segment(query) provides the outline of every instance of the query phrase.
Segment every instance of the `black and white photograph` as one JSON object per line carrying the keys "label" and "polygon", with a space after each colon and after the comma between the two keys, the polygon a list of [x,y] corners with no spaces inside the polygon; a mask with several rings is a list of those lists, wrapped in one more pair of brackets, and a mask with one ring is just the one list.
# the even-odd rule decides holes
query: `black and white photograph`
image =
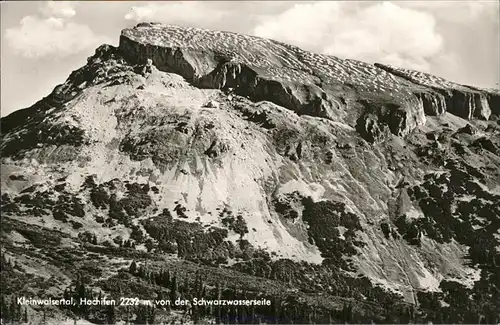
{"label": "black and white photograph", "polygon": [[1,105],[0,325],[311,324],[500,324],[500,2],[496,0],[348,1],[1,1]]}

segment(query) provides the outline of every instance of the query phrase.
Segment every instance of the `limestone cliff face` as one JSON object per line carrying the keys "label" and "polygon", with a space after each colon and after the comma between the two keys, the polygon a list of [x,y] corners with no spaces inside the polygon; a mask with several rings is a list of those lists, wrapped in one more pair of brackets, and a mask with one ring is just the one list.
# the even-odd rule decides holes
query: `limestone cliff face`
{"label": "limestone cliff face", "polygon": [[[298,48],[269,40],[226,32],[218,32],[153,24],[142,24],[122,32],[119,49],[131,61],[142,63],[149,59],[162,71],[178,73],[197,86],[216,89],[235,89],[236,93],[258,100],[268,100],[298,113],[342,121],[342,111],[348,110],[358,112],[350,118],[359,119],[357,125],[372,125],[374,112],[381,126],[362,130],[370,139],[378,139],[379,129],[387,128],[392,134],[405,135],[425,122],[425,115],[441,115],[448,112],[466,119],[488,119],[492,113],[490,106],[497,110],[498,94],[477,90],[435,78],[416,78],[414,73],[380,64],[370,65],[364,63],[306,52]],[[376,133],[368,135],[368,129]]]}
{"label": "limestone cliff face", "polygon": [[[412,82],[429,88],[435,90],[433,98],[441,103],[444,101],[445,110],[453,114],[466,119],[479,119],[488,120],[492,113],[499,116],[499,111],[498,102],[500,98],[500,94],[496,91],[481,90],[476,88],[460,85],[435,76],[416,71],[393,67],[381,64],[374,64],[378,67]],[[432,103],[427,114],[435,114],[441,112],[439,108],[443,106],[442,104]]]}
{"label": "limestone cliff face", "polygon": [[[126,57],[135,62],[142,63],[149,59],[162,71],[178,73],[197,86],[205,88],[222,89],[234,89],[237,94],[249,97],[254,100],[267,100],[300,114],[327,118],[333,120],[343,120],[342,115],[346,110],[352,112],[351,120],[365,119],[367,114],[376,114],[383,128],[388,128],[393,134],[404,135],[425,122],[423,104],[418,102],[414,92],[426,92],[425,89],[373,66],[362,63],[306,52],[301,49],[270,40],[224,32],[204,31],[192,28],[184,29],[173,26],[153,25],[146,24],[122,31],[119,48]],[[377,110],[370,107],[377,106]]]}
{"label": "limestone cliff face", "polygon": [[[326,316],[319,322],[330,322],[327,313],[348,301],[355,301],[360,323],[383,319],[393,323],[408,322],[403,311],[391,320],[380,308],[381,302],[407,307],[407,302],[421,309],[420,323],[449,313],[448,323],[477,321],[476,315],[462,316],[461,311],[472,304],[486,316],[499,300],[497,286],[485,293],[498,276],[500,153],[499,98],[495,92],[446,83],[431,76],[366,63],[310,53],[279,42],[231,33],[142,23],[122,33],[119,47],[103,45],[61,85],[35,105],[2,118],[2,215],[9,228],[1,234],[5,250],[23,272],[59,272],[55,287],[66,287],[76,268],[90,269],[81,255],[91,260],[97,288],[111,288],[105,281],[123,276],[116,264],[141,258],[157,269],[202,270],[213,288],[222,282],[267,294],[290,292],[313,305],[315,314]],[[37,236],[60,237],[64,250],[54,249],[56,240],[40,241]],[[43,261],[66,260],[68,255],[77,257],[74,266]]]}

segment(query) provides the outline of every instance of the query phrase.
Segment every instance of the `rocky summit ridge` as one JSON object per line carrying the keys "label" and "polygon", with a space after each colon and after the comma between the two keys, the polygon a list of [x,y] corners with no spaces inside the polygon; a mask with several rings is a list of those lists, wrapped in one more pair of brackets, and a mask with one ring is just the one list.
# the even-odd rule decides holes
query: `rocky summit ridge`
{"label": "rocky summit ridge", "polygon": [[[143,24],[123,31],[120,40],[120,48],[133,60],[140,62],[149,57],[160,70],[177,73],[199,87],[220,89],[238,88],[253,100],[268,100],[301,114],[322,117],[334,120],[338,118],[338,110],[364,114],[359,124],[369,124],[372,118],[377,118],[377,126],[365,131],[372,133],[378,128],[387,128],[395,135],[406,135],[416,127],[425,123],[425,115],[441,115],[447,112],[468,119],[474,118],[487,119],[491,116],[491,106],[498,110],[499,94],[453,83],[433,76],[380,64],[373,65],[358,61],[340,59],[336,57],[308,52],[299,48],[268,39],[227,32],[213,31],[156,24]],[[363,108],[374,104],[385,106],[389,112],[378,112],[373,116]]]}
{"label": "rocky summit ridge", "polygon": [[[380,322],[498,322],[500,234],[500,92],[461,85],[421,72],[318,54],[276,41],[234,33],[143,22],[121,32],[119,47],[102,44],[83,66],[38,103],[1,119],[2,257],[2,289],[10,297],[32,294],[58,296],[81,285],[112,295],[127,294],[150,300],[151,295],[201,296],[198,286],[189,286],[202,280],[206,296],[243,297],[269,297],[277,307],[252,311],[158,310],[157,320],[219,321],[244,323],[243,314],[253,314],[253,321],[273,318],[285,323]],[[78,317],[101,323],[110,310],[51,309],[53,318]],[[145,310],[115,310],[116,318],[136,317],[137,323]],[[30,307],[29,314],[40,319],[46,311]],[[177,279],[164,282],[166,268]],[[133,261],[143,268],[141,272],[129,267]]]}

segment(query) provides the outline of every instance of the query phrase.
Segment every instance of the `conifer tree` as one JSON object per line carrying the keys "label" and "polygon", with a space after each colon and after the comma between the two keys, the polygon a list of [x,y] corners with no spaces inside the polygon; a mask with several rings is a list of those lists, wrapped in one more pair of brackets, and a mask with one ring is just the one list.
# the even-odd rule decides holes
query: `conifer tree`
{"label": "conifer tree", "polygon": [[107,324],[115,324],[116,320],[115,310],[115,306],[113,305],[108,305],[106,308],[106,320]]}
{"label": "conifer tree", "polygon": [[9,312],[11,320],[16,321],[19,319],[18,315],[15,313],[17,312],[16,303],[14,295],[12,295],[11,298],[10,308]]}
{"label": "conifer tree", "polygon": [[0,295],[0,317],[7,323],[11,320],[10,318],[9,307],[5,300],[5,299],[4,295]]}
{"label": "conifer tree", "polygon": [[76,295],[77,293],[77,307],[78,305],[80,310],[81,315],[86,316],[87,312],[87,305],[83,304],[80,304],[80,300],[86,298],[87,296],[87,291],[84,283],[80,276],[79,275],[77,282]]}
{"label": "conifer tree", "polygon": [[130,320],[130,308],[127,304],[126,309],[126,313],[125,320],[126,324],[129,324]]}
{"label": "conifer tree", "polygon": [[67,300],[71,299],[71,298],[68,288],[67,288],[64,290],[63,297],[66,301]]}
{"label": "conifer tree", "polygon": [[45,325],[47,324],[47,321],[45,309],[43,308],[42,324]]}
{"label": "conifer tree", "polygon": [[[215,311],[216,323],[219,324],[221,323],[221,317],[222,315],[221,306],[217,305],[216,307],[215,305]],[[215,292],[215,300],[220,300],[221,298],[221,292],[220,283],[218,282],[216,283]]]}
{"label": "conifer tree", "polygon": [[155,324],[156,318],[156,311],[154,307],[150,307],[149,310],[148,316],[147,320],[149,324]]}
{"label": "conifer tree", "polygon": [[147,280],[147,275],[145,266],[142,263],[138,268],[138,276],[143,279],[146,280]]}
{"label": "conifer tree", "polygon": [[170,286],[171,279],[170,272],[170,271],[166,270],[168,271],[164,272],[163,278],[162,282],[164,287],[167,288]]}
{"label": "conifer tree", "polygon": [[137,271],[137,265],[135,261],[132,261],[132,262],[129,268],[129,272],[133,275],[135,275]]}
{"label": "conifer tree", "polygon": [[8,269],[7,268],[8,262],[6,258],[5,259],[5,254],[1,254],[0,259],[0,271]]}
{"label": "conifer tree", "polygon": [[17,304],[16,302],[16,310],[17,320],[20,321],[22,319],[23,315],[22,308],[21,304]]}
{"label": "conifer tree", "polygon": [[203,296],[204,287],[202,278],[201,273],[202,272],[198,272],[197,276],[196,287],[196,295],[200,298],[204,297]]}
{"label": "conifer tree", "polygon": [[178,275],[174,274],[171,280],[170,287],[170,300],[173,305],[177,297],[178,286],[177,281],[177,276]]}
{"label": "conifer tree", "polygon": [[136,318],[134,323],[143,325],[147,323],[147,308],[143,306],[138,306],[136,312]]}
{"label": "conifer tree", "polygon": [[148,239],[145,244],[145,246],[147,250],[147,252],[151,252],[154,247],[154,244],[151,239]]}
{"label": "conifer tree", "polygon": [[[159,301],[163,300],[164,299],[163,294],[160,289],[159,291],[158,289],[157,294],[157,298],[155,298]],[[162,310],[164,306],[158,305]]]}

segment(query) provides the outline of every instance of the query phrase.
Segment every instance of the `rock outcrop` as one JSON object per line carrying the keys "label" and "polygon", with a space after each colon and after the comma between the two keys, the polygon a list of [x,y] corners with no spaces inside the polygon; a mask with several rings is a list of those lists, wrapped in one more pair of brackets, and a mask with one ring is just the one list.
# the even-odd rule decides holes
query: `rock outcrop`
{"label": "rock outcrop", "polygon": [[[226,32],[218,32],[172,26],[156,25],[143,25],[122,31],[119,49],[131,61],[141,63],[150,58],[159,70],[179,74],[198,87],[218,89],[234,89],[237,94],[250,97],[253,101],[267,100],[291,110],[300,115],[316,116],[339,121],[346,110],[355,111],[359,109],[358,116],[352,117],[364,119],[366,113],[382,114],[380,119],[382,123],[394,119],[395,123],[385,124],[394,134],[404,135],[425,122],[422,104],[418,105],[411,94],[416,91],[425,92],[425,89],[394,76],[377,67],[354,61],[342,60],[332,57],[306,52],[298,48],[270,40]],[[371,107],[372,106],[383,106],[381,113]]]}
{"label": "rock outcrop", "polygon": [[[362,118],[357,124],[370,123],[365,120],[371,106],[386,105],[383,109],[377,108],[377,116],[394,135],[405,135],[425,122],[425,115],[441,115],[448,112],[467,119],[489,119],[493,109],[498,116],[498,93],[478,90],[452,83],[436,77],[419,78],[410,71],[379,64],[372,65],[303,51],[298,48],[270,40],[239,34],[156,24],[142,24],[122,32],[119,49],[128,59],[140,63],[150,58],[161,71],[178,73],[197,86],[218,89],[234,88],[239,95],[248,96],[254,100],[268,100],[293,111],[300,115],[304,114],[338,120],[345,110],[358,111],[356,118]],[[369,134],[370,139],[377,138]]]}
{"label": "rock outcrop", "polygon": [[[445,105],[445,110],[453,114],[466,119],[476,119],[488,120],[492,113],[498,116],[500,112],[499,102],[500,98],[498,91],[481,90],[475,87],[465,86],[445,80],[445,79],[421,72],[398,68],[376,63],[375,66],[388,71],[388,72],[406,79],[414,83],[433,89],[435,92],[434,98],[430,101],[436,101],[440,104],[431,103],[432,106],[437,106],[442,107],[443,100]],[[434,109],[430,108],[427,114],[441,111],[439,109]]]}

